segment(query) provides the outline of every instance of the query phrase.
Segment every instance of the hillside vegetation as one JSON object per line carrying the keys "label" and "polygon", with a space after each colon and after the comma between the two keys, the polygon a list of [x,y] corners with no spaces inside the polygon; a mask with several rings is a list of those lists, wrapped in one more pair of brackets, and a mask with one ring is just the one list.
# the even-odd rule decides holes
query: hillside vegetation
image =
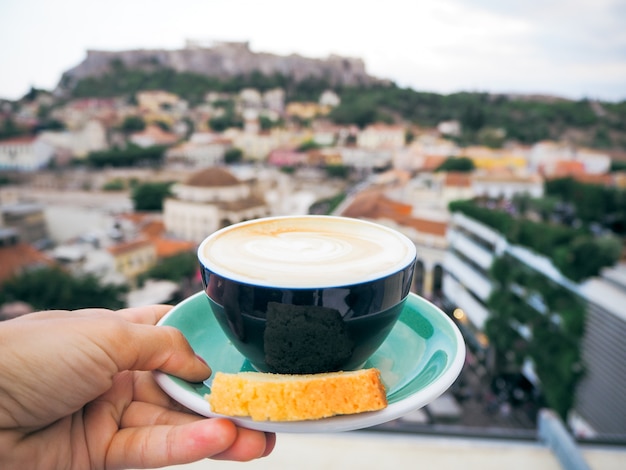
{"label": "hillside vegetation", "polygon": [[[71,97],[93,97],[132,96],[140,90],[160,89],[170,91],[189,101],[191,105],[201,103],[208,91],[235,92],[247,87],[264,91],[279,87],[285,89],[287,101],[316,101],[323,90],[332,89],[341,96],[341,104],[332,111],[330,119],[336,123],[364,126],[373,122],[399,122],[424,127],[432,127],[445,120],[459,120],[464,133],[457,138],[461,144],[483,144],[497,147],[507,140],[527,144],[546,139],[565,140],[575,145],[601,149],[626,150],[626,101],[616,103],[585,100],[574,101],[556,98],[497,95],[486,93],[461,92],[447,95],[417,91],[399,87],[392,83],[358,87],[332,86],[324,79],[312,79],[298,81],[283,75],[268,76],[258,72],[225,80],[189,73],[181,73],[165,68],[149,71],[127,68],[120,62],[113,64],[113,72],[80,80],[71,91]],[[491,132],[502,129],[504,134]]]}

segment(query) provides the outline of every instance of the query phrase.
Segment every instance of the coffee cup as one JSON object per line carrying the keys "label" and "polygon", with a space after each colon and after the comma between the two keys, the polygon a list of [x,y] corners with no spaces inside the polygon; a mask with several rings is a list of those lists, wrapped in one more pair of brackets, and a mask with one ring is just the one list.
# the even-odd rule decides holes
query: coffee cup
{"label": "coffee cup", "polygon": [[204,288],[211,310],[227,337],[257,371],[290,374],[307,374],[356,369],[362,366],[384,341],[397,321],[410,288],[416,260],[415,244],[401,233],[380,224],[346,217],[307,215],[260,218],[228,226],[209,235],[197,248]]}

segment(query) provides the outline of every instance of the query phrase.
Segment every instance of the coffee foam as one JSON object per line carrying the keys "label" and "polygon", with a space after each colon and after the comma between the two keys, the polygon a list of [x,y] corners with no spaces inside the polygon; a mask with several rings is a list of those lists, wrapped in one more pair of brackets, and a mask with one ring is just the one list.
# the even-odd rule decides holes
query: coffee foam
{"label": "coffee foam", "polygon": [[380,225],[355,219],[327,216],[295,216],[260,219],[230,226],[211,235],[199,246],[198,254],[201,262],[211,270],[222,276],[250,284],[275,287],[308,288],[350,285],[376,279],[398,271],[410,264],[415,257],[415,245],[404,235]]}

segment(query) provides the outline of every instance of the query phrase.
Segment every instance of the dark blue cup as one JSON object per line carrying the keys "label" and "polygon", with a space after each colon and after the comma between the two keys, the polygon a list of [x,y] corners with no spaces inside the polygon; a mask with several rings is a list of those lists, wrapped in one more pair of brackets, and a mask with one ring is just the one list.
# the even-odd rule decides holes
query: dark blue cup
{"label": "dark blue cup", "polygon": [[[289,374],[306,374],[356,369],[362,366],[384,341],[397,321],[410,289],[416,258],[415,245],[405,236],[384,226],[360,220],[328,216],[294,216],[259,219],[233,225],[214,233],[202,242],[198,250],[203,283],[212,312],[230,341],[258,371]],[[234,258],[232,267],[227,261]]]}

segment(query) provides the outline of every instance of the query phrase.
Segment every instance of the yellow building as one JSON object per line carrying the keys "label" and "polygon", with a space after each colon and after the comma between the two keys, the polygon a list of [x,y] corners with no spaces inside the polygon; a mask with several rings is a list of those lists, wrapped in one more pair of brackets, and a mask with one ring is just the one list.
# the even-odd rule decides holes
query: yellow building
{"label": "yellow building", "polygon": [[298,117],[302,119],[312,119],[319,115],[327,115],[330,111],[330,106],[323,106],[317,103],[313,102],[291,102],[286,107],[286,111],[287,116],[294,117]]}
{"label": "yellow building", "polygon": [[179,102],[180,98],[176,95],[166,91],[158,90],[151,90],[147,91],[141,91],[136,94],[137,103],[140,110],[144,112],[159,112],[169,107],[173,107]]}
{"label": "yellow building", "polygon": [[527,156],[519,152],[515,152],[504,149],[494,149],[482,146],[471,146],[460,150],[460,155],[470,158],[473,162],[476,169],[483,170],[497,170],[501,169],[516,170],[526,169],[528,166],[528,160]]}
{"label": "yellow building", "polygon": [[152,241],[145,239],[140,239],[132,241],[121,243],[108,248],[109,253],[113,256],[116,270],[132,282],[141,274],[147,271],[156,264],[157,258],[156,247]]}

